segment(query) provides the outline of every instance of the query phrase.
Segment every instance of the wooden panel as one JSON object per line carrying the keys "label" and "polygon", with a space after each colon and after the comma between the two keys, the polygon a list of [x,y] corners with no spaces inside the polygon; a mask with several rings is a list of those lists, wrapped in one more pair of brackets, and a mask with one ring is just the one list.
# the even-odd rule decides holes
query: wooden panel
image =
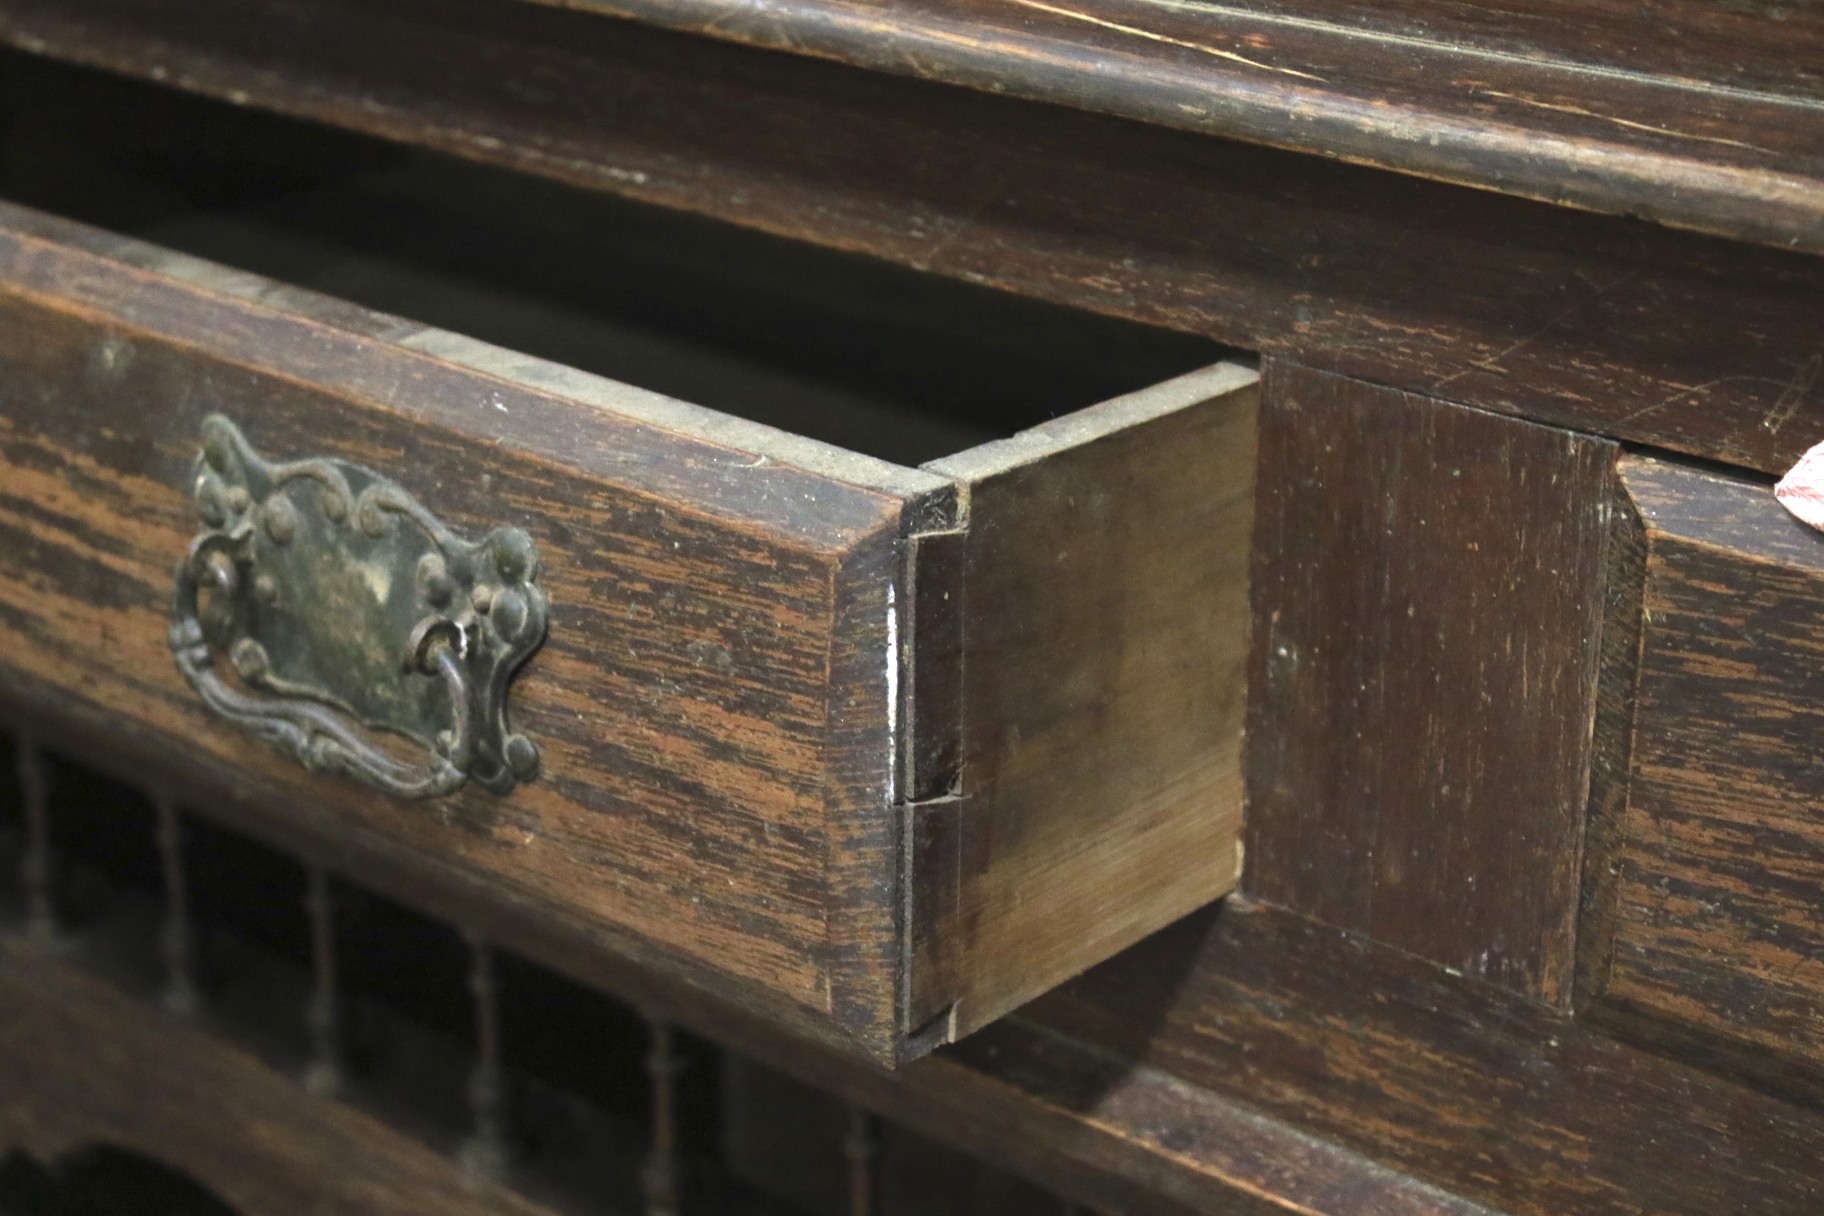
{"label": "wooden panel", "polygon": [[1628,779],[1608,864],[1615,876],[1605,905],[1593,909],[1603,932],[1593,986],[1604,1003],[1670,1030],[1674,1040],[1698,1050],[1733,1044],[1786,1059],[1728,1059],[1757,1078],[1792,1089],[1824,1063],[1824,710],[1824,539],[1792,518],[1762,484],[1638,456],[1621,465],[1638,516],[1623,527],[1641,529],[1646,551]]}
{"label": "wooden panel", "polygon": [[[505,0],[86,0],[79,18],[56,0],[0,4],[0,36],[11,43],[672,207],[1187,331],[1429,395],[1776,472],[1824,437],[1824,377],[1814,317],[1824,292],[1824,261],[1080,113],[910,82]],[[60,95],[45,63],[13,56],[0,82],[52,105]],[[86,94],[121,84],[96,77],[81,83]]]}
{"label": "wooden panel", "polygon": [[1647,542],[1635,506],[1618,476],[1610,531],[1594,722],[1591,741],[1590,793],[1584,828],[1582,885],[1576,943],[1572,1001],[1583,1007],[1607,965],[1613,922],[1614,894],[1619,875],[1613,860],[1624,830],[1638,668],[1642,586]]}
{"label": "wooden panel", "polygon": [[927,466],[967,484],[966,568],[963,589],[964,724],[956,904],[939,910],[955,983],[952,1034],[963,1034],[1233,887],[1239,865],[1240,749],[1247,639],[1246,568],[1252,516],[1256,373],[1224,363]]}
{"label": "wooden panel", "polygon": [[117,994],[104,983],[0,935],[0,1149],[22,1149],[45,1162],[96,1142],[121,1147],[167,1162],[193,1176],[246,1216],[303,1216],[330,1210],[378,1216],[537,1216],[551,1209],[467,1173],[451,1161],[356,1108],[313,1098],[296,1082],[249,1054],[209,1037],[192,1023]]}
{"label": "wooden panel", "polygon": [[[893,1055],[899,986],[892,730],[889,592],[897,573],[903,497],[805,471],[782,448],[770,457],[684,433],[689,409],[344,306],[285,296],[263,282],[166,258],[162,275],[121,258],[159,263],[146,249],[8,208],[0,239],[0,662],[9,680],[50,684],[203,765],[224,764],[277,792],[266,814],[304,814],[312,831],[355,848],[414,851],[489,881],[497,899],[529,901],[578,933],[716,986],[811,1031]],[[172,565],[198,527],[186,490],[201,416],[225,409],[267,454],[334,454],[391,472],[463,533],[515,522],[538,541],[552,613],[551,639],[515,687],[516,723],[544,746],[544,775],[504,801],[475,789],[430,807],[386,798],[341,781],[310,778],[291,760],[207,713],[175,669],[166,645]],[[881,465],[889,478],[939,480]],[[635,420],[649,406],[671,429]]]}
{"label": "wooden panel", "polygon": [[1284,364],[1269,369],[1261,433],[1259,524],[1255,540],[1245,887],[1252,894],[1551,1003],[1568,998],[1604,586],[1604,550],[1615,449],[1603,441],[1481,413]]}

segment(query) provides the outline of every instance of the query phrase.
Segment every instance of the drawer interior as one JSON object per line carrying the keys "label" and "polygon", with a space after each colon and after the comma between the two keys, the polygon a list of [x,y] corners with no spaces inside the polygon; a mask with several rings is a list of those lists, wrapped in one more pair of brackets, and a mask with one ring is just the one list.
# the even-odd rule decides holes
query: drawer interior
{"label": "drawer interior", "polygon": [[1050,305],[963,282],[136,82],[6,52],[0,55],[0,196],[181,251],[901,464],[917,465],[1213,363],[1226,351],[1205,339]]}

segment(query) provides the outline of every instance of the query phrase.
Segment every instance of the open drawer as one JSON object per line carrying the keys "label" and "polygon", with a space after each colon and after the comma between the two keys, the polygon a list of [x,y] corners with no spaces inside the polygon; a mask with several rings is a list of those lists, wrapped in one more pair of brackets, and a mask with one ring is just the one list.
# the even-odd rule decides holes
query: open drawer
{"label": "open drawer", "polygon": [[[1256,374],[1198,343],[907,277],[883,297],[870,271],[774,241],[229,110],[199,109],[172,146],[209,148],[206,165],[158,149],[160,109],[202,106],[149,91],[97,117],[72,104],[15,126],[4,190],[38,206],[0,205],[0,679],[14,708],[45,709],[218,774],[247,796],[247,810],[350,851],[431,864],[469,897],[529,909],[578,941],[891,1063],[963,1034],[1234,886]],[[380,789],[347,776],[321,725],[289,734],[232,708],[284,696],[339,718],[399,772],[413,751],[446,768],[452,738],[423,720],[466,720],[483,738],[464,780]],[[855,373],[840,392],[806,384],[797,348],[791,376],[704,349],[705,317],[734,301],[739,328],[810,307],[790,331]],[[444,681],[413,623],[465,614],[472,630],[492,605],[499,639],[527,642],[466,694]],[[983,400],[1036,395],[1068,408],[1104,378],[1137,390],[971,446],[987,407],[954,408],[960,365],[945,343],[988,370]],[[664,389],[698,376],[710,399],[808,432],[797,434],[592,374],[574,364],[619,367]],[[853,389],[928,374],[923,414]],[[1036,393],[983,355],[1007,334],[1010,364],[1052,369]],[[186,560],[195,537],[239,530],[255,547]],[[719,285],[694,312],[678,302],[691,276]],[[820,431],[916,460],[895,462],[821,441]],[[46,205],[139,234],[131,239],[46,212]],[[517,354],[426,320],[562,358]],[[802,304],[841,279],[841,307]],[[549,616],[541,649],[529,633],[541,597]],[[487,699],[486,712],[452,713],[462,695]],[[634,312],[602,321],[596,295]]]}

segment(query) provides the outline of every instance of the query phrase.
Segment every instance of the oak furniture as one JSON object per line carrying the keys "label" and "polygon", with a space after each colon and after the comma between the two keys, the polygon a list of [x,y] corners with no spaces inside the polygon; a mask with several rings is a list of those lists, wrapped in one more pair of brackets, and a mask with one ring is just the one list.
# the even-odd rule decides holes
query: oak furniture
{"label": "oak furniture", "polygon": [[157,1186],[241,1213],[474,1211],[1604,1213],[1816,1212],[1824,1202],[1824,853],[1818,648],[1824,541],[1777,505],[1770,481],[1824,435],[1824,26],[1806,10],[1696,4],[1173,5],[1146,0],[700,3],[695,0],[0,0],[0,722],[14,779],[0,794],[6,920],[0,947],[0,1197]]}

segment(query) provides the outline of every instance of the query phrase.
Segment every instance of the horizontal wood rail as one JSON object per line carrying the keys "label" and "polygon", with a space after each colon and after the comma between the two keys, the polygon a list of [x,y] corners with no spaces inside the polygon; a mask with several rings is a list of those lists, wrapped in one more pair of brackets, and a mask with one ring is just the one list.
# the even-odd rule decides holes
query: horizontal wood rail
{"label": "horizontal wood rail", "polygon": [[1685,2],[1644,10],[1609,0],[1594,4],[1520,0],[1484,4],[1188,3],[1172,0],[784,0],[540,0],[876,69],[1334,157],[1427,177],[1775,245],[1824,251],[1824,78],[1824,19],[1808,9],[1757,22],[1714,6]]}

